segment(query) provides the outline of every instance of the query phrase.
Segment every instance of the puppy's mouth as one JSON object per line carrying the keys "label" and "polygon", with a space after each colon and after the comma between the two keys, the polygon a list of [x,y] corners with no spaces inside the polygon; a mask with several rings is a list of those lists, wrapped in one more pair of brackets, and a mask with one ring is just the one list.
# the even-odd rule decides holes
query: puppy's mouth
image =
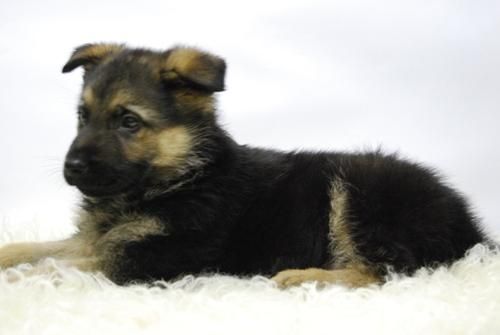
{"label": "puppy's mouth", "polygon": [[124,189],[126,189],[122,183],[119,183],[117,179],[112,179],[102,183],[95,184],[87,183],[75,183],[74,185],[85,195],[95,197],[111,196],[123,193]]}
{"label": "puppy's mouth", "polygon": [[77,187],[84,195],[94,197],[101,197],[112,196],[127,192],[133,184],[132,182],[128,182],[120,178],[114,177],[110,177],[103,179],[77,178],[66,178],[66,180],[69,185]]}

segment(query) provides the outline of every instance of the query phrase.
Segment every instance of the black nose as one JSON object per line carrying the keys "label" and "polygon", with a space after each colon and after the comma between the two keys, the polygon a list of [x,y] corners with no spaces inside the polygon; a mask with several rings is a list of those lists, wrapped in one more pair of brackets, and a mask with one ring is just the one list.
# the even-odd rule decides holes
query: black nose
{"label": "black nose", "polygon": [[82,175],[87,172],[88,168],[88,162],[83,159],[79,158],[67,158],[64,165],[65,169],[65,172],[72,176],[78,176]]}

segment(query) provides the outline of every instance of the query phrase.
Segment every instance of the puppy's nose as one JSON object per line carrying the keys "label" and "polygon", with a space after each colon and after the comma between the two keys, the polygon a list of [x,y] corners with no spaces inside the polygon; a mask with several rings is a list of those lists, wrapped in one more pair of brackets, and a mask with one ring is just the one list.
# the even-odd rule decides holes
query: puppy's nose
{"label": "puppy's nose", "polygon": [[86,160],[79,158],[67,158],[64,165],[66,172],[73,176],[77,176],[82,175],[88,170],[88,163]]}

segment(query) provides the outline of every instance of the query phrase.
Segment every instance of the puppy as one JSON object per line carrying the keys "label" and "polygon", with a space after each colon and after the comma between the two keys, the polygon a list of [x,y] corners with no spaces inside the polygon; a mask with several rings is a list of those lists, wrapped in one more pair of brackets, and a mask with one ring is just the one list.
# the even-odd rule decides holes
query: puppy
{"label": "puppy", "polygon": [[215,93],[224,90],[225,62],[220,57],[193,48],[176,47],[163,52],[130,48],[117,44],[87,44],[77,48],[63,68],[64,73],[83,66],[83,87],[78,107],[78,133],[67,154],[64,166],[64,177],[69,184],[78,188],[83,195],[76,233],[66,240],[46,243],[23,243],[8,245],[0,249],[0,267],[5,268],[21,263],[35,263],[46,257],[52,257],[82,270],[101,272],[118,284],[173,279],[182,275],[217,272],[238,275],[270,275],[282,287],[313,281],[358,287],[382,282],[388,268],[410,274],[420,267],[449,263],[463,256],[468,248],[487,240],[463,197],[447,185],[430,169],[380,152],[356,153],[339,153],[283,152],[254,148],[236,143],[217,123]]}

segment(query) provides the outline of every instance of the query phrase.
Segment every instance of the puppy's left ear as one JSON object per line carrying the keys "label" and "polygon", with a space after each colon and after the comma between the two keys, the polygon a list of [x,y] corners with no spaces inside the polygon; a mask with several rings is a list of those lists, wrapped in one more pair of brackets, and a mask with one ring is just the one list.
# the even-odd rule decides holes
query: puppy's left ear
{"label": "puppy's left ear", "polygon": [[109,57],[116,54],[125,49],[125,45],[116,44],[101,43],[97,44],[86,44],[76,48],[68,61],[64,66],[61,72],[65,73],[69,72],[80,66],[84,66],[85,72],[87,72],[104,60]]}
{"label": "puppy's left ear", "polygon": [[224,80],[226,68],[225,61],[219,57],[199,50],[194,48],[184,47],[177,47],[165,52],[161,66],[161,77],[166,83],[174,86],[179,85],[186,86],[210,92],[224,91]]}

